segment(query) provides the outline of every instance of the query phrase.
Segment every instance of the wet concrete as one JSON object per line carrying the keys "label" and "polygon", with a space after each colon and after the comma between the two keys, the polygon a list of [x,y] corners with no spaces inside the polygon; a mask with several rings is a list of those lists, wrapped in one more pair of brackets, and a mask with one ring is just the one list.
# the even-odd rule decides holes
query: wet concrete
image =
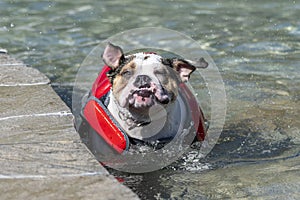
{"label": "wet concrete", "polygon": [[96,160],[81,141],[78,134],[73,127],[73,118],[69,109],[56,94],[49,84],[50,82],[48,78],[35,69],[27,67],[21,62],[14,59],[1,50],[0,55],[0,164],[1,171],[0,174],[0,199],[118,199],[138,199],[137,195],[114,179]]}

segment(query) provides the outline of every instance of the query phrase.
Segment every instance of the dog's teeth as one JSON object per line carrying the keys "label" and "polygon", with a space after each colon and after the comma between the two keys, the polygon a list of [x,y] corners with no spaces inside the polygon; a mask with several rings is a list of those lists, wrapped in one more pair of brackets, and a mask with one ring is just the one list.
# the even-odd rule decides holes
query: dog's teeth
{"label": "dog's teeth", "polygon": [[129,104],[133,104],[134,103],[134,99],[132,98],[130,99],[129,100]]}

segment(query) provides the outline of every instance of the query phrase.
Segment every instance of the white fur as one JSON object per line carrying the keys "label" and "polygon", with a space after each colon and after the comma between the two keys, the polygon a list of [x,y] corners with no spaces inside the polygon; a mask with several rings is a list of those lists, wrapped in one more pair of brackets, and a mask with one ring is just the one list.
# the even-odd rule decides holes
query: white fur
{"label": "white fur", "polygon": [[[149,76],[154,84],[160,87],[161,83],[154,71],[160,70],[166,67],[161,62],[162,57],[158,55],[154,54],[137,53],[133,55],[134,57],[134,61],[137,67],[134,76],[130,78],[130,79],[125,88],[121,92],[119,101],[116,100],[112,91],[110,94],[110,101],[108,105],[108,109],[117,121],[130,137],[146,141],[147,140],[153,141],[164,138],[169,138],[174,137],[177,133],[181,123],[181,111],[180,104],[178,99],[172,102],[171,101],[167,104],[162,105],[156,102],[149,109],[149,116],[146,120],[150,121],[150,123],[146,125],[145,124],[141,125],[136,121],[132,120],[133,119],[142,120],[138,117],[133,117],[126,106],[128,106],[128,96],[130,92],[134,86],[134,81],[138,75],[145,75]],[[147,56],[147,59],[144,57]],[[164,76],[168,76],[167,74]]]}
{"label": "white fur", "polygon": [[153,105],[150,110],[149,113],[151,119],[151,123],[147,125],[143,126],[137,126],[133,128],[130,124],[130,122],[126,122],[120,118],[119,112],[125,108],[120,107],[116,101],[111,91],[110,96],[110,101],[108,105],[109,110],[113,116],[130,137],[138,139],[143,140],[151,139],[151,141],[156,140],[163,138],[173,137],[176,135],[178,128],[180,124],[180,108],[179,104],[177,100],[173,103],[167,106],[166,108],[158,104]]}

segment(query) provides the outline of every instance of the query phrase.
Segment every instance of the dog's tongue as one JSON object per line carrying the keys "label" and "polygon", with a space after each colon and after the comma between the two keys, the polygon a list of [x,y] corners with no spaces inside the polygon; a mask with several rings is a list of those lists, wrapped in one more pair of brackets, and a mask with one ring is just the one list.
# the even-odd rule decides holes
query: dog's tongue
{"label": "dog's tongue", "polygon": [[136,107],[138,105],[142,107],[143,106],[151,106],[153,103],[152,96],[151,98],[151,93],[144,93],[140,95],[140,93],[135,93],[137,94],[134,94],[135,103]]}

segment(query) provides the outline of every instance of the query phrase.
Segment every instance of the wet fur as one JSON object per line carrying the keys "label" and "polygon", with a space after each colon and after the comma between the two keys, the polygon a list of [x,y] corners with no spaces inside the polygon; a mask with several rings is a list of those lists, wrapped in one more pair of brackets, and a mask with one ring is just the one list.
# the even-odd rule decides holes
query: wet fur
{"label": "wet fur", "polygon": [[[177,127],[173,124],[179,124],[179,120],[178,113],[180,113],[177,100],[179,84],[188,80],[191,74],[197,67],[185,60],[176,58],[171,59],[167,59],[155,54],[143,53],[138,53],[125,56],[120,48],[109,43],[106,48],[102,56],[104,61],[111,69],[107,75],[112,84],[112,90],[110,96],[110,102],[107,107],[115,118],[125,130],[129,136],[142,140],[155,140],[167,137],[172,137],[172,134],[176,133]],[[136,82],[139,82],[139,76],[148,77],[147,86],[137,86]],[[193,62],[203,68],[207,67],[207,63],[202,57],[198,62]],[[154,115],[158,113],[159,120],[152,121],[152,117],[149,112],[154,112]],[[157,134],[153,135],[152,130],[158,130]]]}
{"label": "wet fur", "polygon": [[[127,86],[128,82],[131,77],[126,76],[126,73],[132,73],[134,76],[137,67],[133,59],[130,62],[123,66],[119,73],[117,73],[112,81],[112,92],[116,99],[120,98],[121,91]],[[165,74],[162,74],[166,77],[165,78],[160,80],[164,87],[169,93],[173,95],[171,101],[175,100],[178,93],[177,85],[179,84],[179,78],[176,74],[173,68],[169,67],[170,66],[165,66]],[[145,56],[145,59],[147,59],[147,56]]]}

